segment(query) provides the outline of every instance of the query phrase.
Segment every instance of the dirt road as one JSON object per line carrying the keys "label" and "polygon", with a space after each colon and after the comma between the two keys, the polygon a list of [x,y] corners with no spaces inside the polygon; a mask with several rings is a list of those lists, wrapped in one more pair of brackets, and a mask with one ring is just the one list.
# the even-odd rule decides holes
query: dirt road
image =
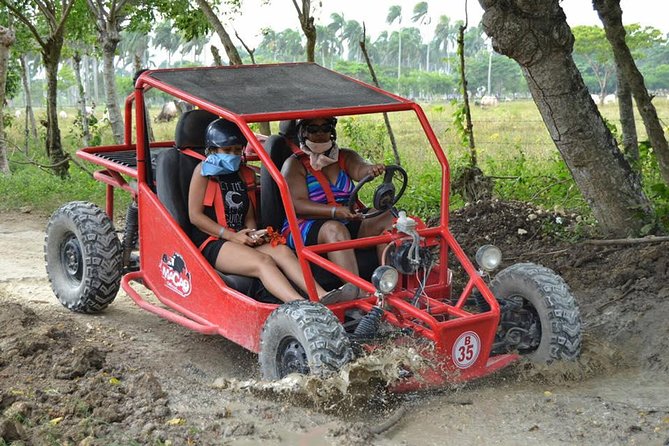
{"label": "dirt road", "polygon": [[[662,349],[647,356],[641,346],[636,354],[628,348],[654,336],[653,318],[664,321],[665,332],[654,334],[666,337],[667,305],[646,310],[629,315],[620,329],[631,343],[613,343],[601,326],[616,317],[619,300],[598,310],[597,298],[616,299],[610,277],[599,289],[585,286],[577,271],[561,272],[572,284],[576,297],[582,299],[586,329],[583,358],[579,364],[538,370],[521,364],[488,379],[434,393],[410,394],[389,401],[374,400],[363,408],[342,402],[331,408],[317,407],[289,392],[277,393],[242,390],[222,383],[258,378],[257,356],[221,338],[196,334],[139,309],[122,292],[106,312],[97,316],[74,315],[60,305],[52,293],[44,270],[43,241],[47,217],[18,214],[0,214],[0,435],[6,443],[97,445],[115,444],[346,445],[515,445],[520,444],[669,445],[669,381],[666,342],[653,346]],[[380,434],[375,429],[401,409],[399,421]],[[600,261],[599,268],[612,269]]]}

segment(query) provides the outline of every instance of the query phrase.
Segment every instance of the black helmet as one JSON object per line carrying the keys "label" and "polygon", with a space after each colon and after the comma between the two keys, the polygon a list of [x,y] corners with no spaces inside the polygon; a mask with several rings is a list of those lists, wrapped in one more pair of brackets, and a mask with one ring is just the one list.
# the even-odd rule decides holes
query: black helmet
{"label": "black helmet", "polygon": [[[305,127],[308,123],[317,118],[308,118],[304,119],[300,119],[296,120],[296,126],[298,139],[301,145],[303,144],[306,136],[306,131]],[[337,136],[336,131],[337,117],[329,117],[323,118],[328,123],[332,125],[333,129],[331,133],[331,140],[336,142]]]}
{"label": "black helmet", "polygon": [[247,140],[242,133],[236,124],[221,118],[211,122],[207,128],[205,138],[205,149],[209,150],[213,148],[226,147],[238,145],[246,146]]}

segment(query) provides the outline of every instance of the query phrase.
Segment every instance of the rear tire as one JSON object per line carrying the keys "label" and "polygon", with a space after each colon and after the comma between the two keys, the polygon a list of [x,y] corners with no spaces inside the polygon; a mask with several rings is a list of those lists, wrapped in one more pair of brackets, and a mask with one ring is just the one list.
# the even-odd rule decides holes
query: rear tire
{"label": "rear tire", "polygon": [[122,272],[121,244],[115,232],[113,224],[105,212],[95,205],[87,202],[71,202],[56,210],[48,222],[45,241],[45,259],[47,273],[53,290],[62,305],[74,312],[87,313],[94,313],[104,310],[115,298],[119,289]]}
{"label": "rear tire", "polygon": [[[554,360],[574,360],[579,357],[581,346],[581,322],[579,309],[565,281],[553,271],[545,267],[530,263],[519,263],[511,266],[503,270],[495,277],[490,286],[491,291],[499,301],[502,312],[500,326],[504,326],[506,322],[529,329],[533,343],[518,349],[520,353],[527,356],[531,361],[544,363]],[[498,331],[498,338],[503,339],[507,333]]]}
{"label": "rear tire", "polygon": [[337,371],[353,358],[350,344],[343,327],[333,313],[323,305],[304,301],[297,301],[280,305],[266,320],[261,334],[259,360],[262,375],[264,380],[278,380],[291,373],[310,374],[323,376]]}

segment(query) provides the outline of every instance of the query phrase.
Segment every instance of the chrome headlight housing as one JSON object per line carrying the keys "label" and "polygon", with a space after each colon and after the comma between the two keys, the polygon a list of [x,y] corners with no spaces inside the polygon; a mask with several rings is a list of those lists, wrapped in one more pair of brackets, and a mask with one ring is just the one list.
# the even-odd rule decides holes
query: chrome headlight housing
{"label": "chrome headlight housing", "polygon": [[490,272],[494,270],[500,266],[502,259],[502,254],[500,249],[493,245],[482,245],[478,250],[475,258],[477,263],[481,269],[485,271]]}
{"label": "chrome headlight housing", "polygon": [[372,283],[377,290],[378,291],[383,294],[388,294],[394,290],[397,285],[399,277],[399,274],[397,270],[390,266],[384,265],[377,267],[372,276]]}

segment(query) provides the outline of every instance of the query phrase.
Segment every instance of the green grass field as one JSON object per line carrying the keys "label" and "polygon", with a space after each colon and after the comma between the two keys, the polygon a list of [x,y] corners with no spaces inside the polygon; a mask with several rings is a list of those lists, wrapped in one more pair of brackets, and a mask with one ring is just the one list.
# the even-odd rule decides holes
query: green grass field
{"label": "green grass field", "polygon": [[[502,103],[498,106],[486,108],[474,107],[472,113],[479,165],[485,174],[495,177],[495,193],[498,198],[528,201],[548,209],[559,207],[587,214],[588,210],[548,134],[534,103],[530,101]],[[12,126],[8,130],[12,176],[0,177],[0,210],[19,209],[27,206],[37,212],[48,214],[65,202],[73,200],[87,200],[102,205],[104,201],[104,187],[92,179],[89,173],[74,164],[70,169],[70,179],[62,180],[28,162],[29,158],[48,165],[44,152],[44,127],[40,129],[40,141],[30,141],[27,157],[23,152],[25,141],[23,118],[14,118]],[[402,163],[409,173],[410,187],[400,206],[413,213],[425,217],[438,213],[440,193],[440,174],[436,158],[413,112],[403,112],[390,115]],[[393,155],[381,115],[341,118],[338,127],[339,142],[341,146],[354,148],[368,158],[376,162],[393,163]],[[423,108],[441,145],[449,160],[453,174],[468,162],[468,151],[462,144],[453,124],[454,107],[450,104],[424,104]],[[59,121],[64,149],[72,156],[81,144],[73,109],[65,109],[68,117]],[[152,123],[155,140],[172,140],[176,121],[168,123]],[[93,130],[102,144],[111,144],[111,133],[108,125],[102,122]],[[602,115],[611,123],[619,127],[616,104],[601,106]],[[665,123],[669,122],[669,100],[657,98],[655,102],[660,116]],[[122,212],[128,201],[125,192],[116,192],[118,212]],[[463,200],[455,194],[451,199],[451,207],[462,206]],[[646,137],[640,120],[637,124],[640,141]],[[81,163],[87,171],[94,171],[96,166]],[[151,116],[158,115],[159,109],[150,109]],[[37,109],[38,122],[44,112]],[[277,132],[277,125],[273,122],[272,130]]]}

